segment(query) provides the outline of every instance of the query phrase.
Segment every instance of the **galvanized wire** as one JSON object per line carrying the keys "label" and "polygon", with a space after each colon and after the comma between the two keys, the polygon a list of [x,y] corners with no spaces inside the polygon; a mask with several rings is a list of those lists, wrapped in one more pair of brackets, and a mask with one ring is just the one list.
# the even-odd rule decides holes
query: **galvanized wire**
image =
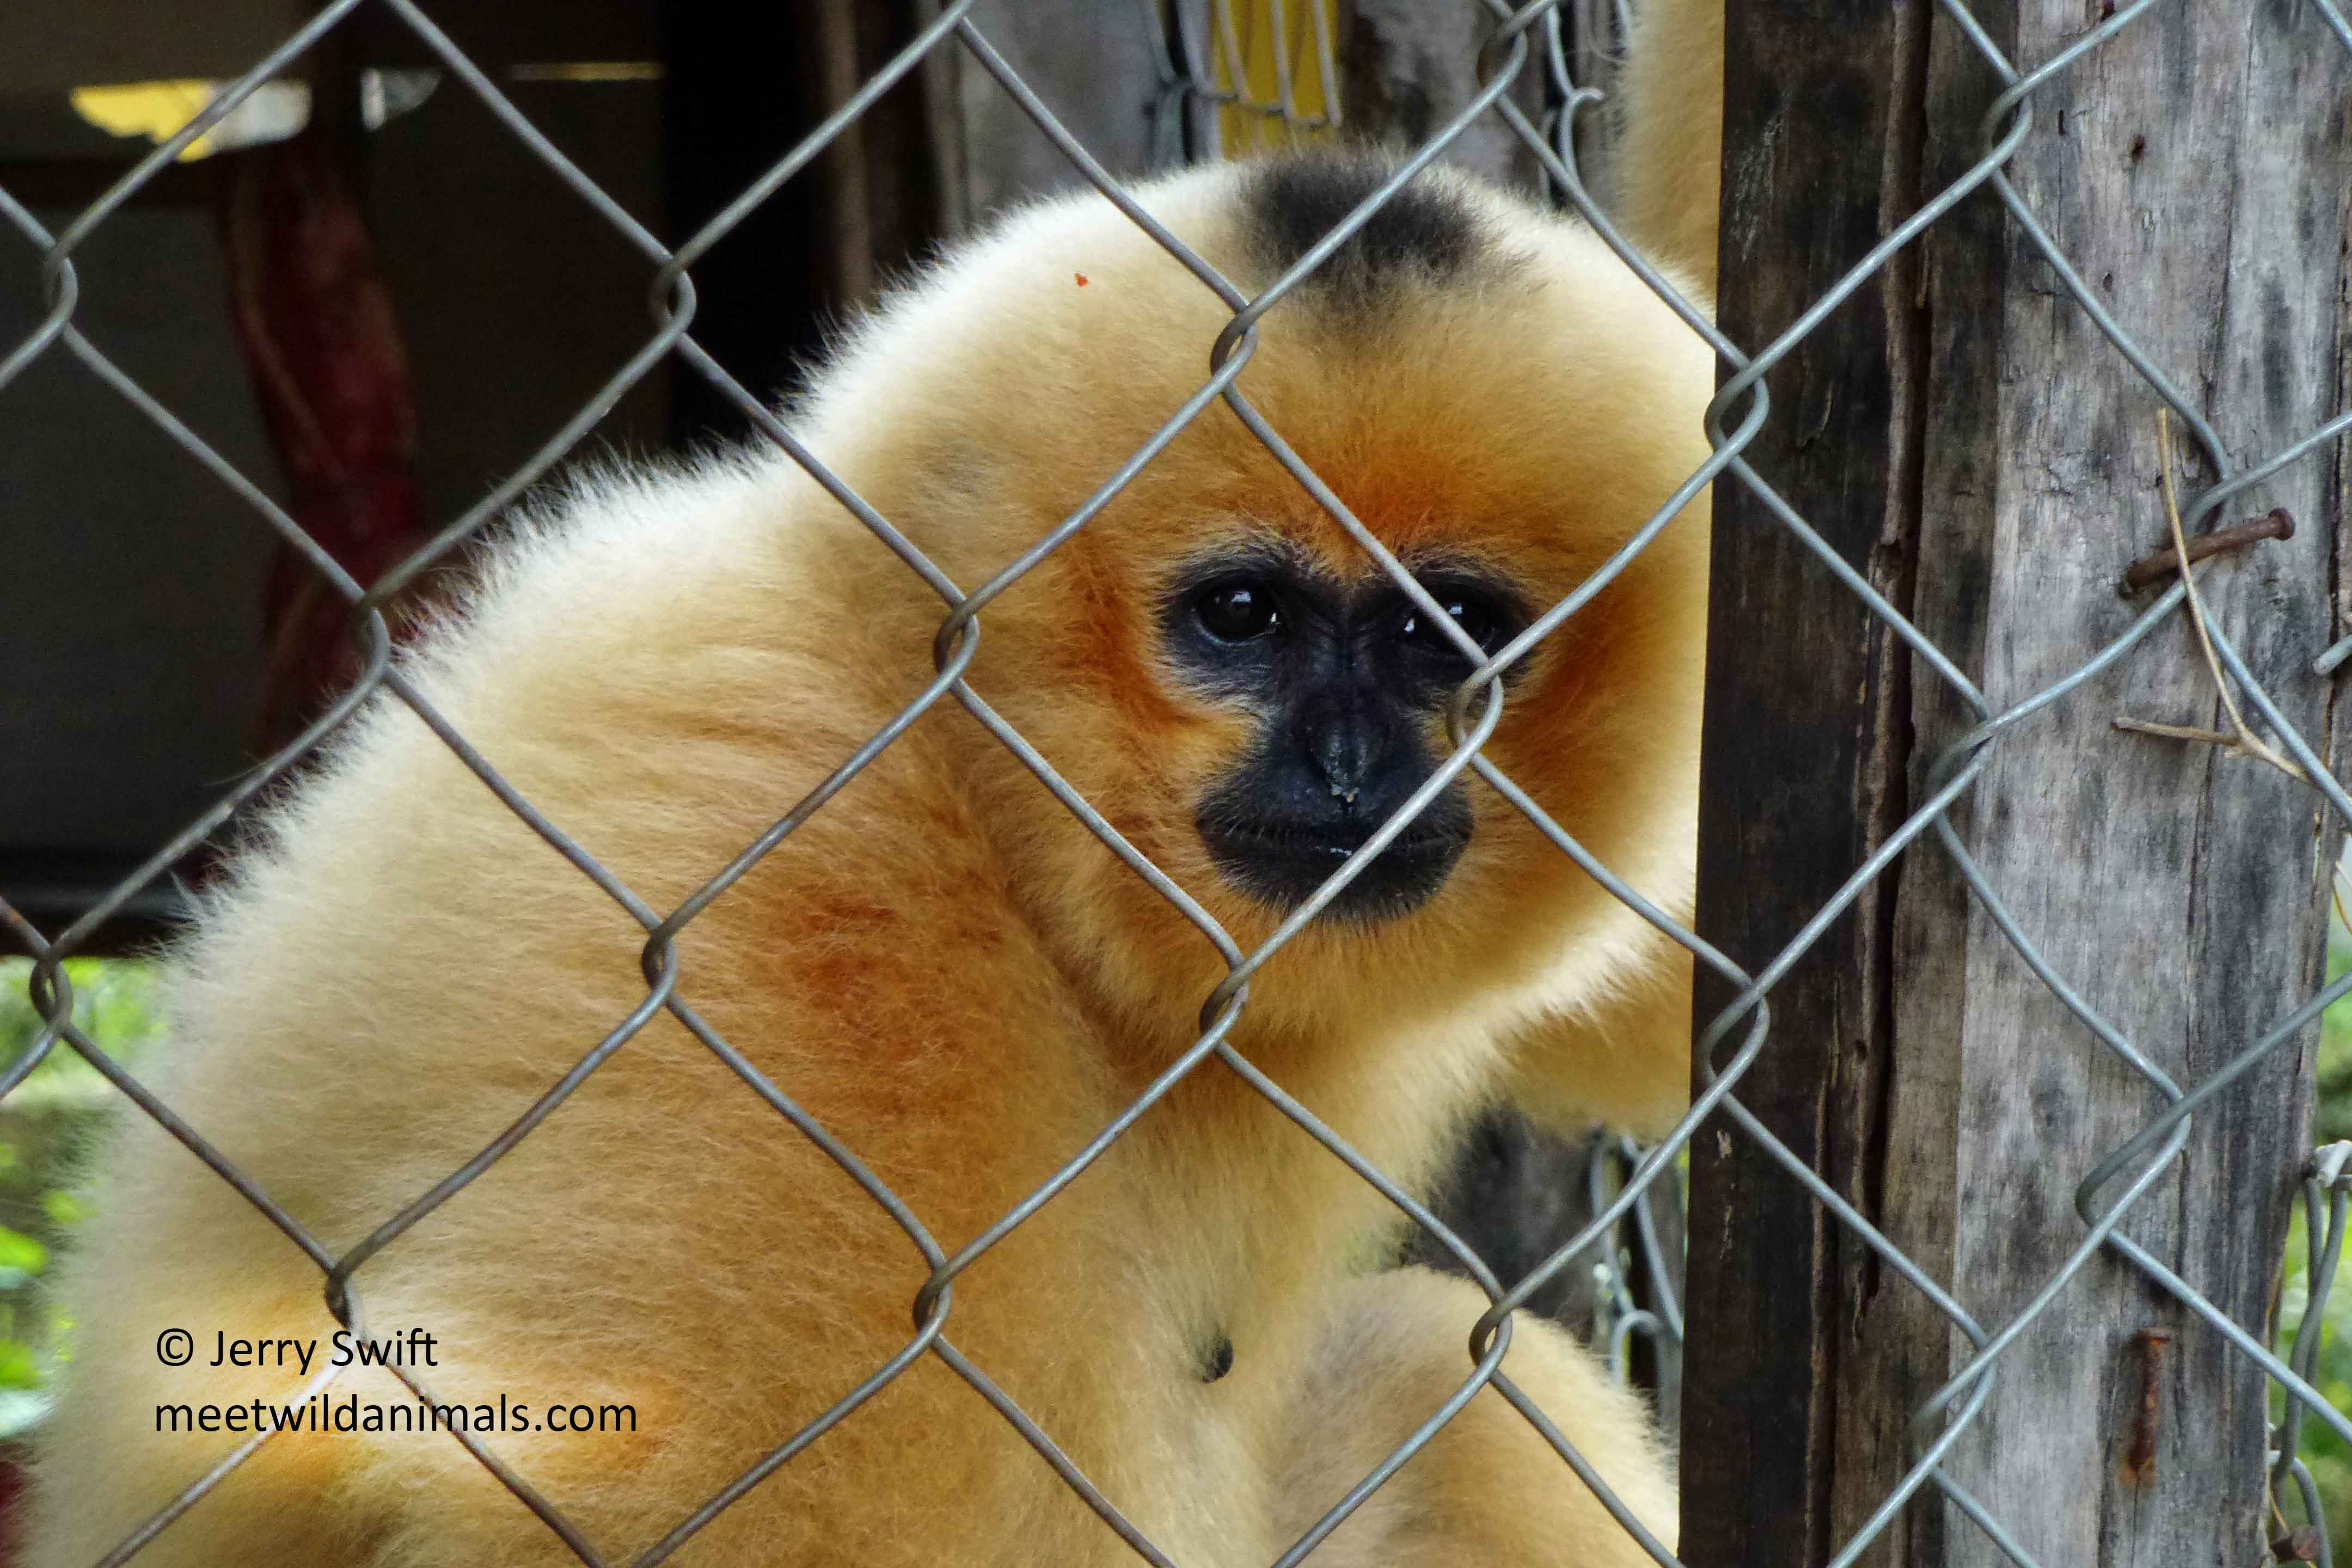
{"label": "galvanized wire", "polygon": [[1246,6],[1235,0],[1142,0],[1160,88],[1154,112],[1154,147],[1160,163],[1172,165],[1188,156],[1213,158],[1281,143],[1299,135],[1333,131],[1342,124],[1341,85],[1336,55],[1334,0],[1267,0],[1260,6]]}
{"label": "galvanized wire", "polygon": [[[2159,3],[2133,0],[2029,71],[2010,63],[1959,0],[1938,4],[2003,89],[1985,120],[1982,156],[1894,228],[1774,342],[1751,355],[1724,336],[1620,237],[1586,190],[1579,167],[1578,115],[1596,96],[1575,63],[1607,56],[1570,26],[1564,0],[1482,1],[1496,24],[1475,98],[1290,270],[1254,296],[1240,289],[1156,222],[1067,132],[954,0],[855,94],[698,231],[669,249],[541,134],[414,0],[371,0],[431,52],[513,139],[647,262],[654,325],[641,349],[502,483],[373,583],[355,582],[278,506],[77,330],[77,249],[189,143],[370,0],[334,0],[55,235],[2,190],[0,222],[40,252],[47,310],[34,330],[0,357],[0,389],[39,357],[63,352],[126,402],[292,548],[353,611],[361,671],[337,702],[52,938],[0,902],[0,927],[33,961],[28,994],[45,1024],[0,1079],[5,1095],[63,1041],[306,1252],[339,1322],[366,1331],[353,1272],[510,1152],[657,1013],[667,1012],[887,1212],[930,1271],[911,1300],[907,1342],[854,1389],[695,1508],[634,1563],[651,1568],[921,1358],[933,1357],[971,1384],[1140,1558],[1170,1560],[948,1336],[957,1278],[1048,1203],[1181,1080],[1215,1058],[1384,1196],[1487,1293],[1457,1388],[1276,1561],[1297,1563],[1487,1385],[1500,1392],[1659,1563],[1675,1562],[1500,1366],[1516,1311],[1549,1279],[1590,1255],[1604,1260],[1605,1347],[1619,1364],[1633,1335],[1681,1336],[1682,1308],[1643,1198],[1706,1121],[1750,1140],[1970,1342],[1970,1358],[1915,1415],[1910,1467],[1832,1562],[1845,1568],[1930,1484],[2020,1565],[2034,1552],[1943,1466],[1983,1409],[2005,1353],[2100,1252],[2123,1258],[2217,1331],[2284,1392],[2269,1479],[2324,1527],[2318,1493],[2294,1452],[2305,1422],[2316,1419],[2352,1443],[2352,1421],[2312,1386],[2319,1336],[2344,1236],[2347,1144],[2322,1152],[2305,1184],[2308,1289],[2303,1320],[2284,1357],[2123,1234],[2123,1222],[2188,1142],[2190,1115],[2294,1039],[2352,985],[2350,974],[2302,1002],[2197,1085],[2178,1085],[2056,972],[1971,858],[1949,819],[1998,744],[2137,647],[2186,601],[2179,584],[2066,677],[2000,706],[1853,570],[1743,456],[1770,415],[1763,377],[1893,258],[1966,199],[1996,198],[2093,325],[2189,429],[2214,479],[2184,511],[2195,527],[2235,496],[2352,429],[2351,408],[2237,468],[2207,422],[2081,279],[2004,172],[2029,126],[2035,93]],[[1699,1036],[1703,1091],[1656,1146],[1595,1145],[1591,1219],[1526,1279],[1503,1282],[1418,1199],[1349,1146],[1232,1044],[1256,972],[1375,858],[1357,855],[1264,942],[1245,952],[1199,903],[1148,860],[966,682],[988,605],[1081,529],[1212,402],[1223,402],[1368,556],[1475,662],[1452,705],[1453,752],[1366,846],[1376,852],[1455,778],[1474,771],[1562,852],[1738,993]],[[524,823],[643,928],[643,998],[499,1136],[339,1254],[319,1241],[77,1025],[65,963],[112,917],[379,694],[405,705]],[[901,560],[941,601],[933,680],[676,909],[652,907],[548,819],[394,668],[383,605],[549,471],[635,382],[668,360],[704,378]],[[1099,841],[1214,944],[1228,973],[1202,1004],[1195,1041],[1058,1171],[952,1256],[862,1160],[719,1034],[685,999],[675,942],[680,931],[924,715],[950,698],[974,717]],[[960,587],[694,341],[692,266],[910,70],[961,48],[1106,197],[1232,311],[1195,392],[1081,504],[982,584]],[[1471,123],[1491,113],[1524,142],[1562,202],[1581,215],[1717,353],[1730,374],[1706,415],[1711,457],[1584,583],[1492,657],[1477,648],[1248,401],[1235,379],[1254,351],[1256,323]],[[1501,676],[1600,594],[1705,485],[1741,484],[1963,704],[1976,725],[1934,761],[1921,802],[1785,946],[1751,974],[1640,895],[1558,825],[1481,751],[1507,702]],[[2098,1161],[2075,1194],[2083,1232],[2027,1304],[1989,1326],[1769,1131],[1734,1092],[1770,1044],[1770,990],[1874,882],[1930,837],[2002,936],[2086,1030],[2167,1101],[2164,1111]],[[1194,110],[1308,131],[1338,124],[1339,85],[1328,10],[1306,0],[1309,48],[1295,49],[1288,13],[1272,8],[1272,96],[1263,95],[1231,0],[1166,11],[1139,5],[1160,78],[1154,142],[1165,158],[1222,151],[1183,145]],[[2341,823],[2352,826],[2352,800],[2260,687],[2221,627],[2208,626],[2220,664]],[[455,1430],[457,1440],[585,1563],[602,1561],[577,1528],[476,1436]],[[230,1453],[102,1559],[125,1563],[269,1439],[265,1433]],[[1524,72],[1539,72],[1558,111],[1531,121],[1510,93]],[[2352,51],[2352,33],[2334,0],[2311,0],[2314,34]],[[1625,1244],[1648,1279],[1650,1306],[1638,1305],[1615,1259]],[[1317,111],[1302,110],[1301,72],[1315,72]]]}

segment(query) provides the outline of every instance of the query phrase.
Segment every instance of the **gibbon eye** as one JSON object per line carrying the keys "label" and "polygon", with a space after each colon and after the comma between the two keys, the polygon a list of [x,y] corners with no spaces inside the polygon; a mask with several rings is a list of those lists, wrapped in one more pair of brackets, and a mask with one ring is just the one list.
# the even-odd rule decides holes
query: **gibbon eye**
{"label": "gibbon eye", "polygon": [[1194,601],[1194,615],[1202,629],[1218,641],[1242,644],[1269,636],[1282,626],[1283,620],[1275,593],[1267,584],[1258,579],[1232,579],[1208,586]]}
{"label": "gibbon eye", "polygon": [[[1502,618],[1489,606],[1472,596],[1438,595],[1439,602],[1454,622],[1483,650],[1491,654],[1502,642]],[[1457,658],[1460,653],[1453,639],[1415,608],[1409,608],[1399,628],[1399,636],[1405,642]]]}

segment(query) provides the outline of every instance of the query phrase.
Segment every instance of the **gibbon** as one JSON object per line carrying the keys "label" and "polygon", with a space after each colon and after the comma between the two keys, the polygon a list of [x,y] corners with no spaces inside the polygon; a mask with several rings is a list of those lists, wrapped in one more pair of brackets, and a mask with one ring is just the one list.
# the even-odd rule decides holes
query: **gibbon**
{"label": "gibbon", "polygon": [[1711,310],[1717,280],[1726,0],[1641,0],[1634,9],[1617,98],[1615,163],[1610,178],[1612,216],[1649,258],[1688,279],[1691,301]]}
{"label": "gibbon", "polygon": [[[512,1150],[355,1271],[365,1327],[445,1403],[497,1415],[475,1434],[609,1562],[628,1562],[908,1346],[929,1266],[887,1211],[671,1014],[657,1011]],[[914,723],[677,936],[677,994],[763,1079],[855,1152],[951,1255],[1048,1180],[1195,1040],[1219,954],[950,697]],[[512,812],[402,702],[375,700],[276,806],[170,967],[171,1048],[146,1070],[154,1093],[337,1254],[470,1160],[646,999],[642,927]],[[1361,1271],[1393,1207],[1222,1062],[1209,1058],[952,1284],[943,1339],[1024,1410],[1109,1502],[1178,1564],[1264,1568],[1462,1384],[1483,1292],[1426,1270]],[[512,786],[655,910],[675,910],[930,682],[940,599],[798,466],[766,450],[588,477],[507,531],[464,603],[406,658],[407,679]],[[1367,840],[1446,752],[1443,710],[1470,666],[1222,403],[1213,403],[1092,520],[983,611],[971,688],[1248,952]],[[1422,174],[1265,320],[1239,389],[1479,646],[1496,649],[1591,574],[1703,459],[1709,353],[1585,227],[1456,174]],[[1535,1055],[1580,1113],[1655,1126],[1687,1096],[1686,963],[1475,776],[1465,774],[1252,980],[1233,1046],[1398,1183],[1425,1185],[1460,1120]],[[1108,202],[1089,195],[1023,210],[877,310],[791,416],[807,447],[966,590],[987,580],[1075,510],[1201,385],[1229,308]],[[318,1266],[186,1150],[135,1113],[114,1134],[62,1290],[75,1346],[38,1462],[29,1563],[86,1568],[247,1437],[228,1417],[303,1394],[338,1346]],[[678,1548],[679,1564],[1127,1563],[1134,1552],[951,1366],[929,1352]],[[1670,910],[1689,903],[1707,536],[1703,495],[1602,593],[1515,667],[1487,756],[1613,869]],[[142,1549],[142,1568],[386,1568],[573,1562],[573,1552],[446,1432],[298,1430],[278,1434]],[[1649,1558],[1499,1393],[1486,1389],[1315,1552],[1313,1563],[1637,1565]],[[1186,173],[1138,190],[1150,212],[1246,291],[1279,275],[1390,173],[1368,155],[1297,155]],[[1674,1539],[1675,1495],[1645,1411],[1569,1335],[1521,1316],[1504,1367],[1659,1537]],[[414,1405],[388,1370],[353,1365],[326,1391],[330,1409]]]}

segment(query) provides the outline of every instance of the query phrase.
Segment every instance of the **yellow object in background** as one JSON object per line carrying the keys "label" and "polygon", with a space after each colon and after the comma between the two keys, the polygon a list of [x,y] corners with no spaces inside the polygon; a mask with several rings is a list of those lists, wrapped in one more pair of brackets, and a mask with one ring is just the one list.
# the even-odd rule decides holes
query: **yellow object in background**
{"label": "yellow object in background", "polygon": [[[74,88],[68,95],[71,107],[85,122],[121,138],[142,137],[161,146],[181,132],[232,83],[203,79],[173,79]],[[259,84],[222,118],[176,153],[177,161],[193,162],[221,152],[281,141],[299,133],[310,121],[313,95],[309,81],[280,78]],[[371,131],[422,104],[436,89],[440,73],[435,69],[368,68],[358,82],[360,122]],[[635,80],[658,67],[593,63],[530,68],[542,74],[531,79]]]}
{"label": "yellow object in background", "polygon": [[[119,137],[143,136],[161,145],[184,128],[210,103],[217,84],[205,79],[169,79],[115,85],[75,88],[69,96],[72,108],[87,122]],[[216,150],[212,132],[193,141],[176,155],[183,162],[198,160]],[[303,91],[305,116],[309,93]]]}
{"label": "yellow object in background", "polygon": [[1238,100],[1220,106],[1219,125],[1223,149],[1229,157],[1328,138],[1339,124],[1339,83],[1334,51],[1338,0],[1211,0],[1209,48],[1219,90],[1236,94]]}

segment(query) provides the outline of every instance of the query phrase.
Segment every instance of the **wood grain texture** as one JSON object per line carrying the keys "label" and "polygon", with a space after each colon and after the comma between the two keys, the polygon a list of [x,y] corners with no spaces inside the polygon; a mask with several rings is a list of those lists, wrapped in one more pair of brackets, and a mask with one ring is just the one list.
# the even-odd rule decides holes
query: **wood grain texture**
{"label": "wood grain texture", "polygon": [[[1885,629],[1739,486],[1717,486],[1699,886],[1700,931],[1752,969],[1769,960],[1899,819],[1906,798],[1907,672]],[[1783,1173],[1718,1121],[1701,1129],[1692,1156],[1691,1318],[1684,1399],[1685,1558],[1693,1563],[1817,1564],[1836,1549],[1832,1484],[1888,1485],[1892,1444],[1862,1459],[1839,1454],[1838,1394],[1854,1380],[1851,1299],[1875,1287],[1872,1264]],[[1729,11],[1721,321],[1735,342],[1759,346],[1779,333],[1874,242],[1901,202],[1896,145],[1918,89],[1897,24],[1916,26],[1916,11],[1861,0],[1830,6],[1738,5]],[[1835,548],[1899,604],[1906,598],[1913,553],[1904,528],[1917,413],[1920,333],[1907,258],[1823,324],[1769,380],[1775,413],[1750,457]],[[1740,1096],[1799,1157],[1874,1210],[1885,1149],[1872,1135],[1892,1056],[1887,938],[1894,887],[1880,884],[1798,964],[1772,996],[1772,1044]],[[1730,998],[1725,988],[1702,983],[1696,1013],[1703,1026]]]}
{"label": "wood grain texture", "polygon": [[[1990,194],[1977,195],[1848,305],[1770,378],[1776,406],[1754,464],[2005,709],[2067,674],[2124,629],[2137,608],[2114,591],[2125,565],[2163,542],[2153,393],[2108,344]],[[2306,8],[2268,2],[2246,8],[2156,7],[2044,89],[2010,174],[2074,266],[2247,466],[2323,422],[2345,397],[2346,60]],[[1992,1329],[2024,1304],[2082,1237],[2072,1194],[2084,1173],[2160,1110],[2161,1098],[2065,1011],[1929,846],[1909,856],[1775,993],[1773,1042],[1741,1098]],[[2336,825],[2323,823],[2315,794],[2253,761],[2111,728],[2114,717],[2226,725],[2186,620],[2176,619],[2120,667],[2000,738],[1955,820],[1988,878],[2061,975],[2177,1079],[2206,1078],[2318,984]],[[1966,1358],[1966,1342],[1735,1133],[1696,1147],[1685,1462],[1685,1558],[1696,1564],[1821,1563],[1848,1539],[1900,1474],[1910,1412]],[[1736,485],[1717,496],[1715,643],[1707,730],[1699,926],[1745,963],[1765,962],[1917,798],[1931,762],[1972,722]],[[2042,1562],[2242,1565],[2263,1559],[2263,1379],[2124,1262],[2100,1256],[2022,1338],[1950,1468]],[[1722,317],[1735,341],[1760,346],[1877,237],[1977,157],[1996,78],[1962,35],[1919,5],[1748,4],[1731,16]],[[2268,1308],[2294,1175],[2308,1151],[2308,1038],[2286,1048],[2200,1118],[2185,1154],[2134,1211],[2126,1231],[2259,1334]],[[2345,500],[2341,449],[2327,448],[2234,502],[2224,521],[2284,504],[2303,524],[2294,539],[2200,569],[2210,607],[2291,721],[2332,756],[2341,718],[2309,662],[2342,624],[2334,543]],[[1869,1561],[1940,1564],[2005,1561],[1959,1511],[1930,1498],[1906,1510]],[[2095,5],[1979,5],[1977,13],[2013,61],[2041,62],[2098,21]],[[2137,1330],[2170,1329],[2150,1464],[2127,1463],[2142,1381]],[[2185,497],[2211,478],[2193,458],[2180,470]]]}

